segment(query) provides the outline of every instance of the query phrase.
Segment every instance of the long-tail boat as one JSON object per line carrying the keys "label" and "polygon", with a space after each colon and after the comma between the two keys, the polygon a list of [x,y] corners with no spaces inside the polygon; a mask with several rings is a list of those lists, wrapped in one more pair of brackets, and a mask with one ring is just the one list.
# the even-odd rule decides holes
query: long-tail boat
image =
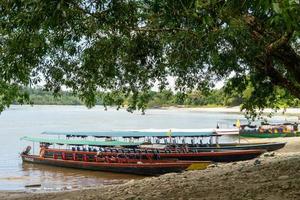
{"label": "long-tail boat", "polygon": [[[73,145],[73,148],[69,150],[65,149],[64,148],[64,152],[70,154],[70,155],[74,153],[87,154],[95,156],[99,151],[106,156],[115,156],[120,154],[124,154],[133,156],[138,157],[138,156],[153,157],[157,156],[162,159],[194,160],[201,161],[228,162],[246,160],[258,157],[260,155],[266,151],[260,149],[252,150],[209,150],[203,151],[191,150],[183,148],[173,151],[169,149],[165,149],[161,150],[157,149],[142,149],[137,146],[140,144],[121,142],[118,145],[118,141],[109,141],[108,142],[100,141],[75,140],[69,139],[52,139],[36,138],[24,137],[23,139],[25,140],[42,143],[43,144],[62,144]],[[101,147],[112,147],[112,142],[116,146],[123,146],[128,147],[132,146],[130,150],[119,148],[114,151],[110,148],[103,149],[81,148],[75,148],[74,145],[85,145]],[[51,148],[47,149],[47,153],[55,154],[61,151],[60,149]]]}
{"label": "long-tail boat", "polygon": [[294,123],[280,123],[274,124],[264,123],[259,126],[247,124],[239,126],[241,127],[240,132],[240,136],[244,137],[261,138],[267,138],[286,137],[291,137],[300,136],[300,133],[298,129],[298,123],[296,122]]}
{"label": "long-tail boat", "polygon": [[85,140],[81,141],[76,140],[44,139],[26,137],[22,139],[40,143],[41,147],[38,155],[30,154],[31,148],[29,145],[21,154],[23,162],[27,162],[39,164],[43,164],[64,167],[77,168],[82,169],[114,172],[123,173],[127,173],[143,175],[158,175],[171,172],[180,172],[184,170],[192,170],[205,169],[211,163],[206,161],[187,161],[150,159],[149,157],[133,158],[122,157],[113,155],[98,156],[95,147],[93,150],[90,146],[87,152],[83,147],[81,151],[74,151],[49,149],[49,146],[53,144],[68,145],[75,145],[106,146],[136,146],[136,144],[123,142],[118,143],[117,141],[108,142],[90,141]]}
{"label": "long-tail boat", "polygon": [[[183,146],[187,145],[191,148],[195,148],[199,151],[204,150],[245,150],[262,149],[268,151],[274,151],[282,148],[287,144],[283,142],[254,143],[219,143],[218,138],[224,135],[227,136],[239,136],[239,129],[169,129],[146,129],[144,130],[110,131],[86,132],[59,132],[61,131],[44,132],[41,134],[53,135],[66,136],[67,138],[78,137],[82,138],[83,137],[111,138],[114,139],[119,140],[119,138],[131,140],[137,140],[144,139],[147,143],[152,144],[163,144],[167,146]],[[202,143],[203,138],[210,138],[207,140],[211,141],[215,138],[216,143],[214,145],[212,142],[205,144]],[[185,142],[178,143],[179,139],[176,138],[180,138]],[[191,138],[188,144],[187,138]]]}

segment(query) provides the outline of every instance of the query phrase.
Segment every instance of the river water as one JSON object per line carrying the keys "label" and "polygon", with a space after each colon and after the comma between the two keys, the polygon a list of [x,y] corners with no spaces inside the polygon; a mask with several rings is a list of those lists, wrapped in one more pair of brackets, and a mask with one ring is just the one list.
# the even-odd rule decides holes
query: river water
{"label": "river water", "polygon": [[[129,113],[125,110],[117,110],[111,107],[107,112],[100,105],[90,110],[83,106],[13,106],[1,113],[0,118],[0,190],[31,190],[54,191],[68,189],[74,189],[80,187],[91,187],[97,185],[115,184],[133,179],[139,179],[144,177],[129,175],[69,169],[48,166],[28,164],[22,164],[19,154],[26,145],[24,141],[20,141],[20,137],[27,136],[40,136],[40,132],[57,130],[64,131],[95,131],[119,129],[144,129],[157,128],[161,129],[178,128],[190,129],[205,128],[214,128],[218,122],[222,128],[231,128],[233,123],[238,119],[245,123],[243,115],[233,113],[217,112],[207,112],[179,110],[167,110],[151,109],[146,111],[146,115],[141,115],[141,112]],[[41,187],[30,189],[24,187],[29,184],[41,184]],[[277,117],[272,121],[281,121],[285,118]]]}

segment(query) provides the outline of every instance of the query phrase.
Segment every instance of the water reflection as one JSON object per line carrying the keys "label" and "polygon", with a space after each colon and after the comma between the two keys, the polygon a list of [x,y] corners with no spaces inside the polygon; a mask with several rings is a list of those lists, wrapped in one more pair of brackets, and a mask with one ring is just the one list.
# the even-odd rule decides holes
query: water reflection
{"label": "water reflection", "polygon": [[50,166],[37,164],[23,163],[22,165],[23,173],[25,178],[24,185],[35,184],[41,184],[41,189],[48,190],[74,189],[78,187],[93,187],[102,185],[113,184],[117,184],[122,183],[131,179],[141,179],[145,177],[143,176],[131,175],[125,174],[111,173],[98,171],[82,170],[75,169]]}

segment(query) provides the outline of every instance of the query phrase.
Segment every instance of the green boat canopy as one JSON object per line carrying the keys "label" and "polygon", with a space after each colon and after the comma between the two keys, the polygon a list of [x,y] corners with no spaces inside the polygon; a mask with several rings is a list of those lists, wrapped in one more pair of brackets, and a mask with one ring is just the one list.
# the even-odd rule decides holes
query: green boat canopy
{"label": "green boat canopy", "polygon": [[137,143],[118,141],[96,141],[82,140],[64,139],[58,139],[40,138],[30,137],[24,136],[26,137],[22,137],[21,140],[43,143],[56,144],[76,145],[80,145],[99,146],[107,147],[118,146],[137,146],[143,143]]}
{"label": "green boat canopy", "polygon": [[64,135],[67,137],[83,137],[87,136],[102,137],[118,137],[129,138],[134,137],[132,138],[153,137],[162,137],[160,138],[167,137],[205,137],[216,136],[216,133],[212,130],[187,131],[182,131],[178,130],[174,131],[163,130],[153,131],[149,130],[151,131],[111,131],[85,132],[74,132],[54,131],[50,131],[42,132],[42,134],[53,135]]}

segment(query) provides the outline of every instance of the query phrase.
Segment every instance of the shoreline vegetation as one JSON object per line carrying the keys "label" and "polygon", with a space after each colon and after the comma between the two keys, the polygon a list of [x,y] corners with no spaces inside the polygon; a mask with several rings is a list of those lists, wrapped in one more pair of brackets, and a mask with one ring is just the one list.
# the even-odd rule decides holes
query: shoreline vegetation
{"label": "shoreline vegetation", "polygon": [[[187,94],[179,93],[180,92],[175,93],[170,90],[165,90],[158,92],[153,91],[149,92],[147,96],[148,102],[148,108],[159,108],[172,106],[185,107],[208,107],[235,106],[240,105],[241,101],[240,97],[226,97],[224,91],[221,89],[217,90],[214,90],[208,94],[204,94],[198,91],[192,92]],[[83,101],[77,96],[70,92],[66,91],[61,91],[58,95],[54,96],[52,92],[42,90],[38,88],[32,89],[28,88],[24,90],[30,95],[30,100],[32,104],[39,105],[84,105]],[[104,99],[108,93],[98,92],[96,99],[96,105],[103,105]],[[126,101],[130,101],[130,97],[128,97]],[[17,104],[17,102],[14,103]]]}
{"label": "shoreline vegetation", "polygon": [[132,180],[124,184],[104,186],[92,188],[84,188],[77,190],[69,191],[37,193],[31,192],[0,192],[0,198],[10,200],[27,200],[32,199],[39,200],[46,199],[53,200],[66,199],[81,200],[104,199],[160,199],[164,198],[171,199],[204,199],[208,200],[217,199],[268,199],[277,200],[288,199],[290,200],[299,198],[300,192],[300,137],[293,138],[252,139],[247,139],[248,142],[264,142],[268,141],[277,142],[287,142],[286,147],[274,153],[266,153],[257,159],[225,164],[215,164],[210,166],[207,170],[193,171],[189,171],[181,173],[172,173],[156,177],[151,177],[140,180]]}
{"label": "shoreline vegetation", "polygon": [[[153,91],[148,94],[148,101],[147,108],[166,108],[170,107],[183,108],[205,108],[228,107],[236,107],[241,105],[246,95],[247,94],[239,95],[234,95],[230,96],[226,95],[223,89],[215,89],[208,93],[203,93],[199,91],[195,91],[185,94],[178,92],[176,93],[170,90],[165,90],[158,92]],[[54,96],[52,92],[46,91],[38,88],[36,89],[24,89],[29,94],[31,103],[35,105],[84,105],[83,101],[77,96],[70,92],[66,91],[61,91],[59,95]],[[287,102],[281,102],[279,105],[280,108],[300,108],[300,102],[296,101],[293,103],[287,104]],[[104,96],[108,93],[103,93],[99,92],[97,95],[96,105],[103,105],[103,99],[108,97]],[[131,101],[128,97],[127,101]]]}

